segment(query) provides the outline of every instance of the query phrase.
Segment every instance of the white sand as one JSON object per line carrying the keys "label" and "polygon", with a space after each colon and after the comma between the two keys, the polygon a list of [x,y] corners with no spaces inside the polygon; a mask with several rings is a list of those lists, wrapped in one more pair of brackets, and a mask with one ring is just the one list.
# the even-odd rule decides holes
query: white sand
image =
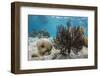
{"label": "white sand", "polygon": [[[28,43],[29,47],[28,50],[29,48],[28,52],[29,50],[28,56],[29,58],[27,59],[32,60],[50,60],[55,58],[56,59],[70,59],[83,58],[87,58],[88,56],[88,48],[84,47],[82,49],[79,53],[78,51],[78,55],[75,55],[72,50],[70,55],[66,57],[59,54],[60,50],[58,50],[53,47],[52,51],[51,49],[52,53],[50,55],[39,57],[35,57],[37,58],[32,57],[33,54],[37,54],[37,49],[36,44],[39,39],[40,38],[35,38],[29,37]],[[49,39],[51,43],[52,42],[52,38],[48,38],[48,41]]]}

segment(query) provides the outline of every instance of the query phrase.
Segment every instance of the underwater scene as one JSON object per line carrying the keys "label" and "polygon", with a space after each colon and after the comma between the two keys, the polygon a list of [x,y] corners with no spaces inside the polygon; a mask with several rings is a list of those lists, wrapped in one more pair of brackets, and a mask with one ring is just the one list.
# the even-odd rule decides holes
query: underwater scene
{"label": "underwater scene", "polygon": [[77,59],[88,58],[88,17],[71,16],[65,16],[49,15],[28,15],[28,60],[45,60],[66,59]]}

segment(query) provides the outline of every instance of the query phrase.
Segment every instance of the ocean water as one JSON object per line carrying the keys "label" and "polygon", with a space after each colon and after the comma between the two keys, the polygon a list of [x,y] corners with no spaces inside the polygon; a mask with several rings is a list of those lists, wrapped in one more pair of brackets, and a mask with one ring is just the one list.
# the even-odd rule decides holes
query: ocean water
{"label": "ocean water", "polygon": [[88,17],[84,17],[70,16],[63,16],[49,15],[28,15],[28,33],[31,33],[34,29],[37,30],[47,30],[50,34],[51,37],[55,37],[56,35],[57,30],[57,26],[62,25],[62,26],[66,26],[67,25],[67,21],[68,23],[70,19],[70,22],[71,26],[80,26],[84,27],[85,31],[85,35],[88,36]]}

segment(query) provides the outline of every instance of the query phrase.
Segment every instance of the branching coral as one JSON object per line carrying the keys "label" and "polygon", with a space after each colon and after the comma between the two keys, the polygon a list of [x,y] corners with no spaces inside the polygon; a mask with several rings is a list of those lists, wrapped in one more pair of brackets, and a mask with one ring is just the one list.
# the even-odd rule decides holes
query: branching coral
{"label": "branching coral", "polygon": [[84,37],[84,28],[79,26],[75,27],[74,25],[73,27],[69,24],[71,23],[67,23],[67,26],[65,26],[61,25],[57,27],[57,31],[56,38],[54,40],[55,44],[55,48],[61,50],[61,54],[64,55],[69,55],[71,51],[71,50],[76,54],[81,50],[83,46],[87,46],[87,38]]}

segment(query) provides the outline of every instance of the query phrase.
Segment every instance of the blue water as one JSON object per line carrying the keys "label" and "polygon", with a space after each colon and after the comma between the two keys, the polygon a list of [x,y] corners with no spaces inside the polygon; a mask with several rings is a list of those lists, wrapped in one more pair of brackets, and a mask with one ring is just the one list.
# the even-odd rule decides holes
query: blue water
{"label": "blue water", "polygon": [[87,37],[88,33],[88,17],[84,17],[70,16],[56,16],[50,15],[52,16],[48,15],[28,15],[28,33],[32,32],[33,29],[40,30],[45,30],[46,29],[50,34],[50,36],[55,37],[56,35],[56,31],[57,31],[56,27],[59,25],[66,26],[67,22],[70,20],[71,21],[71,25],[74,26],[81,26],[85,28],[85,34]]}

